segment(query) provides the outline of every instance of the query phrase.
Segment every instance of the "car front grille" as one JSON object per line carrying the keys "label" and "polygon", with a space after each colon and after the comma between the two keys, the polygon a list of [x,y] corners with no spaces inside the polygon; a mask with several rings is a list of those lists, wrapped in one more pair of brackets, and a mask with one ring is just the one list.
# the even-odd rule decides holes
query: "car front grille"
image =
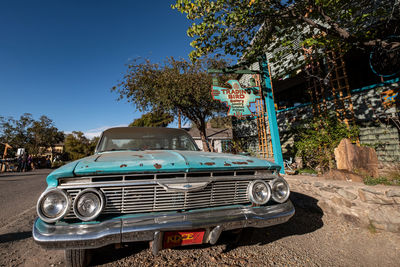
{"label": "car front grille", "polygon": [[[189,182],[185,179],[195,179],[195,181],[208,181],[207,187],[194,191],[180,191],[168,190],[159,183],[163,183],[167,180],[156,178],[143,180],[143,176],[130,182],[125,176],[120,182],[116,182],[107,177],[109,184],[105,183],[104,179],[91,177],[90,183],[84,184],[71,180],[69,183],[66,179],[59,187],[67,191],[70,196],[73,203],[79,192],[89,187],[98,189],[103,192],[106,199],[106,206],[101,214],[118,214],[137,213],[167,211],[177,211],[200,208],[205,208],[250,203],[247,194],[247,189],[250,182],[256,179],[266,180],[265,181],[273,179],[273,177],[256,177],[255,172],[229,173],[210,174],[194,175],[186,175],[182,178],[172,178],[167,182]],[[75,218],[72,206],[70,211],[65,218],[70,219]]]}
{"label": "car front grille", "polygon": [[[190,209],[212,207],[236,204],[240,204],[249,202],[247,195],[247,188],[250,181],[223,181],[219,182],[212,182],[203,189],[199,191],[191,192],[169,192],[159,185],[141,185],[121,187],[114,187],[100,188],[106,198],[106,206],[102,214],[123,213],[135,213]],[[66,189],[73,201],[80,190],[78,189]],[[71,207],[71,211],[67,216],[67,218],[75,217]]]}

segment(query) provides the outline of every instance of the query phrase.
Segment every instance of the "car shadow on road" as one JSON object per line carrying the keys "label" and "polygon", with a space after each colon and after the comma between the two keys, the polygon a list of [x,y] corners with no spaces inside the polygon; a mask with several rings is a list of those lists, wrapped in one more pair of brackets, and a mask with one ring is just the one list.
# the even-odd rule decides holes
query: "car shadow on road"
{"label": "car shadow on road", "polygon": [[0,244],[5,243],[17,241],[29,238],[32,236],[32,232],[30,231],[24,231],[26,232],[9,233],[5,234],[1,234],[0,237]]}
{"label": "car shadow on road", "polygon": [[136,243],[131,243],[123,244],[121,248],[116,249],[114,245],[111,245],[97,249],[91,250],[91,257],[90,266],[94,266],[101,265],[114,262],[120,260],[124,258],[129,257],[149,248],[149,242],[138,242]]}
{"label": "car shadow on road", "polygon": [[[314,231],[322,227],[323,223],[322,219],[323,213],[322,209],[318,205],[318,200],[309,196],[295,192],[291,192],[291,199],[296,209],[295,215],[286,223],[270,227],[258,229],[253,229],[249,228],[245,229],[238,235],[230,231],[222,233],[217,245],[224,244],[226,247],[224,252],[228,252],[241,246],[254,245],[262,245],[267,244],[288,236],[306,234]],[[149,248],[149,242],[124,244],[122,248],[116,249],[112,246],[108,246],[98,249],[92,251],[93,256],[91,262],[92,266],[105,264],[120,260],[124,258],[129,257]],[[196,247],[200,249],[213,246],[209,244],[202,245],[178,247],[172,249],[177,250],[192,249]]]}
{"label": "car shadow on road", "polygon": [[288,236],[301,235],[316,231],[322,227],[323,223],[322,219],[323,213],[322,209],[318,205],[318,200],[310,196],[295,192],[291,192],[291,196],[290,198],[294,205],[296,210],[295,215],[286,223],[265,228],[248,228],[243,230],[236,238],[232,238],[232,233],[226,233],[226,235],[222,235],[218,243],[226,244],[226,248],[224,252],[227,252],[241,246],[253,245],[257,244],[262,245],[267,244]]}

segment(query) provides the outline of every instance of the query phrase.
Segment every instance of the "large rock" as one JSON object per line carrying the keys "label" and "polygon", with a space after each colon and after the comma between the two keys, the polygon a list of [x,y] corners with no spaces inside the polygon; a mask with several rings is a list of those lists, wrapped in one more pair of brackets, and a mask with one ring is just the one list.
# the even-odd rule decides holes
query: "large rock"
{"label": "large rock", "polygon": [[384,193],[380,193],[374,192],[365,188],[359,188],[358,191],[359,197],[361,201],[372,204],[387,205],[391,205],[395,204],[395,202],[393,198],[387,197],[382,194]]}
{"label": "large rock", "polygon": [[391,197],[400,197],[400,189],[391,189],[386,192],[386,196]]}
{"label": "large rock", "polygon": [[350,192],[346,190],[342,189],[338,189],[337,193],[341,196],[345,198],[346,199],[351,201],[356,199],[357,197],[357,195]]}
{"label": "large rock", "polygon": [[400,232],[400,211],[397,209],[395,209],[391,206],[380,206],[379,208],[372,210],[369,214],[369,218],[371,222],[377,229],[381,229],[392,232]]}
{"label": "large rock", "polygon": [[351,172],[362,173],[374,177],[378,177],[378,160],[376,152],[373,148],[357,146],[358,145],[353,145],[349,139],[343,139],[338,146],[334,151],[337,169],[342,170],[346,170]]}

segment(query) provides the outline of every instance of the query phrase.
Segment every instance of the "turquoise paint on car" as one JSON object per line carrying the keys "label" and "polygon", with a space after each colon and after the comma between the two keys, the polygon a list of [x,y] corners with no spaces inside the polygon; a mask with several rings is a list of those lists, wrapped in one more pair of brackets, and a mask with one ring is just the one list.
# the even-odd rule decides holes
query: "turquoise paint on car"
{"label": "turquoise paint on car", "polygon": [[79,160],[68,163],[52,172],[48,175],[46,180],[48,187],[48,188],[55,187],[58,185],[58,180],[59,178],[63,178],[74,177],[74,171],[76,166],[79,162]]}
{"label": "turquoise paint on car", "polygon": [[79,176],[135,173],[174,172],[196,172],[203,171],[218,170],[225,171],[243,169],[264,169],[279,170],[280,166],[274,163],[254,157],[221,153],[215,153],[195,151],[152,150],[154,151],[119,151],[99,153],[68,164],[58,169],[50,174],[47,179],[48,185],[53,187],[57,185],[57,180],[61,178]]}

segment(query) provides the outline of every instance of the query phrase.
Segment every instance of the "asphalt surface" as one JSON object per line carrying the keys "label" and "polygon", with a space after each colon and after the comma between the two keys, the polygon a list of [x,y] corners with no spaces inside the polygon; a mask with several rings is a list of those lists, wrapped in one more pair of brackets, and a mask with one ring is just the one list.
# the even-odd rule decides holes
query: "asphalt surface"
{"label": "asphalt surface", "polygon": [[6,173],[0,173],[0,227],[1,227],[13,220],[14,217],[35,208],[37,199],[46,187],[45,177],[52,171],[48,169],[39,169],[31,172],[12,173],[8,172]]}
{"label": "asphalt surface", "polygon": [[[368,231],[368,229],[358,228],[332,215],[327,215],[319,208],[317,200],[305,195],[293,192],[291,198],[296,207],[296,214],[290,221],[284,224],[252,231],[246,230],[240,235],[230,232],[224,232],[215,246],[207,244],[162,250],[158,256],[154,257],[150,252],[148,243],[125,244],[118,250],[111,246],[91,251],[92,257],[92,266],[251,266],[399,266],[400,252],[400,235],[392,233]],[[65,266],[63,251],[57,250],[45,250],[35,244],[31,236],[31,229],[36,216],[35,204],[38,198],[46,187],[45,178],[50,170],[39,170],[34,172],[13,174],[0,174],[0,266]]]}

